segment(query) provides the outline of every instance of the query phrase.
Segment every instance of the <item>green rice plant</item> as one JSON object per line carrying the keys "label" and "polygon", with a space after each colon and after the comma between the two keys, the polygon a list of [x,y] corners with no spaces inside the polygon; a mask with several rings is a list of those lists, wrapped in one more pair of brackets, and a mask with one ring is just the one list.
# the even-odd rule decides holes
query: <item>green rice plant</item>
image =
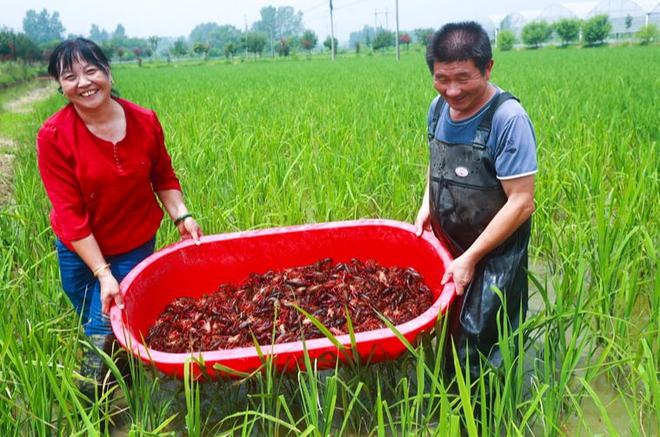
{"label": "green rice plant", "polygon": [[[183,433],[188,423],[199,434],[254,435],[344,434],[451,435],[471,432],[514,435],[590,435],[596,432],[652,436],[658,433],[658,363],[655,352],[660,349],[660,276],[657,271],[660,185],[657,110],[658,47],[583,49],[498,52],[492,82],[518,96],[534,122],[538,143],[537,201],[530,253],[543,270],[529,272],[540,307],[521,325],[522,337],[501,326],[500,340],[506,364],[498,371],[485,367],[481,376],[473,381],[445,374],[445,321],[395,362],[375,363],[354,359],[355,347],[345,349],[349,363],[324,372],[278,374],[266,353],[260,371],[228,381],[183,386],[140,362],[131,362],[132,386],[122,385],[109,397],[85,405],[75,385],[80,352],[79,323],[60,287],[46,197],[37,173],[34,137],[41,123],[65,103],[59,95],[35,105],[33,113],[0,112],[0,133],[18,146],[0,151],[15,155],[11,203],[0,205],[0,315],[0,400],[0,435],[86,434],[121,420],[133,434]],[[140,69],[116,66],[112,72],[124,97],[157,111],[188,205],[208,234],[304,223],[374,217],[412,221],[421,200],[428,151],[425,142],[426,110],[435,93],[420,52],[394,63],[382,56],[289,62],[214,63]],[[157,236],[159,247],[177,240],[177,232],[166,219]],[[118,412],[109,407],[120,400],[126,405]],[[0,103],[15,98],[0,92]],[[486,408],[474,409],[485,400]]]}
{"label": "green rice plant", "polygon": [[192,369],[193,367],[193,362],[189,359],[184,365],[184,382],[186,403],[187,411],[186,409],[185,421],[188,434],[192,436],[199,436],[201,432],[200,396],[200,392],[199,383],[195,380]]}

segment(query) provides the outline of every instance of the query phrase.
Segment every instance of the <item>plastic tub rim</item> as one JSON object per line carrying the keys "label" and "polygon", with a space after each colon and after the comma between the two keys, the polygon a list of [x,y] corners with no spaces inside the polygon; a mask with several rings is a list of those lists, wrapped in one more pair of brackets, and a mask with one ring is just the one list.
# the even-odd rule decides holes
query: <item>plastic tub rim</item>
{"label": "plastic tub rim", "polygon": [[[234,359],[254,359],[260,357],[255,346],[227,349],[178,353],[165,352],[147,348],[144,344],[125,328],[123,321],[123,311],[113,304],[110,311],[110,316],[113,332],[122,346],[130,350],[143,361],[166,364],[182,364],[187,358],[198,359],[203,356],[204,361],[222,361]],[[387,226],[415,233],[415,228],[412,224],[386,219],[363,219],[355,220],[297,225],[226,233],[200,237],[200,245],[241,238],[254,238],[264,234],[269,235],[315,230],[362,226]],[[407,334],[414,333],[421,326],[433,323],[442,314],[440,309],[449,307],[455,296],[454,282],[450,280],[443,287],[439,295],[430,307],[416,318],[395,327],[405,338]],[[171,244],[156,252],[138,264],[120,283],[120,292],[123,297],[132,283],[148,265],[182,248],[197,245],[190,239]],[[355,333],[355,343],[382,341],[398,338],[389,327]],[[303,340],[278,344],[259,345],[263,355],[280,355],[302,351]],[[420,237],[433,246],[446,266],[451,262],[452,258],[446,248],[442,246],[432,232],[424,231]],[[327,337],[304,340],[307,351],[312,352],[317,350],[338,349]],[[349,333],[334,337],[342,346],[350,351],[351,343]]]}

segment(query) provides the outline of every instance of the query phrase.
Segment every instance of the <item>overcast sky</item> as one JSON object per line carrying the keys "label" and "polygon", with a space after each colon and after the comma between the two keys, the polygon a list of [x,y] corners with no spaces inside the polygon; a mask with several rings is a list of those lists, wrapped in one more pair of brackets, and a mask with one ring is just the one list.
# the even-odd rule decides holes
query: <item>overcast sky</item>
{"label": "overcast sky", "polygon": [[[29,9],[40,11],[45,7],[49,12],[58,11],[67,33],[88,35],[92,23],[112,32],[120,22],[125,28],[128,36],[147,37],[151,35],[166,36],[188,36],[193,28],[198,24],[211,21],[220,24],[231,24],[241,29],[259,19],[259,9],[265,6],[291,6],[303,12],[304,27],[314,29],[322,40],[330,32],[328,0],[122,0],[86,1],[78,0],[0,0],[0,26],[7,26],[17,31],[22,31],[22,20]],[[480,0],[464,1],[420,0],[399,0],[400,30],[411,30],[418,27],[438,27],[444,22],[467,19],[479,19],[488,15],[543,8],[554,3],[550,0]],[[347,42],[350,32],[361,29],[365,24],[383,26],[395,30],[395,0],[333,0],[336,37]]]}

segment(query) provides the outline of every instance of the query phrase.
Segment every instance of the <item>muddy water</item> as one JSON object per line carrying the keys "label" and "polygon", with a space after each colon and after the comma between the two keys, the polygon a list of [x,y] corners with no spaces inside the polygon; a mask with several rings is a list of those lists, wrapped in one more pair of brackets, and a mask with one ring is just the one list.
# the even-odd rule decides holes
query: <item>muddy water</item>
{"label": "muddy water", "polygon": [[[613,427],[620,436],[630,436],[634,435],[630,429],[631,419],[626,409],[623,395],[605,375],[600,375],[588,382],[604,407]],[[563,421],[561,428],[568,436],[579,436],[610,435],[609,428],[594,399],[587,395],[581,401],[582,415],[572,414],[567,415]],[[556,294],[554,285],[559,283],[559,278],[553,278],[544,260],[532,260],[530,264],[530,271],[539,281],[544,286],[549,302],[555,302]],[[544,310],[545,303],[539,291],[530,281],[530,297],[528,318]],[[534,360],[535,356],[534,350],[542,350],[543,344],[532,345],[531,350],[527,352],[527,361]],[[648,317],[647,311],[639,306],[634,313],[644,317]],[[571,387],[578,387],[580,384],[576,378],[585,376],[582,374],[574,375]],[[540,425],[533,426],[536,435],[544,435]],[[646,435],[657,435],[658,430],[651,426]],[[572,334],[569,330],[566,334],[568,339]],[[582,360],[586,363],[588,357],[584,356]],[[628,399],[628,405],[632,401]]]}

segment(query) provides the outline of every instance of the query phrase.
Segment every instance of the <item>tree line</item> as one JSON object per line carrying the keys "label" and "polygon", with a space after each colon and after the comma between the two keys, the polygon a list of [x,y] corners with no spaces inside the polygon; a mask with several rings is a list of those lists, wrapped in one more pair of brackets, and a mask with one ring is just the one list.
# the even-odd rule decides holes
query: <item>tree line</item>
{"label": "tree line", "polygon": [[[260,9],[260,18],[248,28],[240,29],[232,25],[209,22],[196,25],[188,37],[173,38],[154,36],[146,38],[129,37],[123,25],[118,23],[114,30],[104,29],[93,23],[87,35],[66,34],[57,11],[49,12],[46,8],[40,11],[28,10],[23,20],[23,32],[16,32],[6,27],[0,27],[0,61],[21,61],[28,64],[38,61],[46,61],[54,47],[65,38],[86,37],[100,45],[108,57],[121,61],[137,61],[140,66],[143,59],[158,56],[168,59],[187,56],[232,58],[238,54],[251,54],[258,58],[266,52],[273,56],[286,56],[301,51],[310,54],[314,49],[330,50],[332,43],[329,35],[321,44],[318,36],[313,30],[305,29],[302,22],[303,13],[289,6],[267,6]],[[395,45],[395,33],[386,29],[366,27],[360,31],[351,33],[349,44],[358,54],[362,46],[373,50],[382,50]],[[430,28],[400,33],[399,42],[407,48],[414,42],[425,43],[434,30]],[[335,50],[339,47],[335,38]]]}
{"label": "tree line", "polygon": [[[302,25],[303,13],[289,6],[267,6],[260,9],[260,19],[242,30],[232,25],[210,22],[198,24],[187,37],[172,38],[153,36],[146,38],[129,37],[123,25],[119,23],[112,32],[92,23],[87,37],[100,45],[108,57],[121,61],[126,60],[136,61],[141,66],[143,59],[157,55],[171,61],[172,57],[192,56],[232,58],[238,54],[261,56],[267,51],[273,56],[288,56],[299,51],[310,53],[319,46],[318,34]],[[57,12],[28,10],[23,20],[23,32],[16,32],[6,27],[0,27],[0,60],[21,61],[27,64],[47,60],[52,50],[64,37],[65,29]],[[547,43],[555,34],[565,46],[581,40],[587,46],[600,44],[604,42],[612,28],[607,15],[600,15],[585,21],[574,19],[563,19],[553,24],[542,21],[532,22],[523,27],[520,37],[525,46],[535,48]],[[365,47],[371,50],[384,50],[395,45],[395,33],[381,27],[364,26],[361,30],[350,33],[349,44],[358,54]],[[429,28],[418,28],[410,32],[404,31],[399,34],[399,43],[407,48],[415,42],[425,47],[435,29]],[[500,50],[511,50],[518,41],[515,34],[508,29],[498,33],[496,44]],[[641,44],[647,44],[658,40],[658,29],[652,24],[641,29],[637,36]],[[332,43],[329,35],[320,47],[330,50]],[[83,35],[68,34],[66,39]],[[335,50],[339,47],[335,38]]]}
{"label": "tree line", "polygon": [[[603,44],[610,34],[612,27],[607,14],[601,14],[593,17],[585,21],[577,19],[562,19],[555,23],[549,23],[545,21],[533,21],[524,26],[520,35],[522,42],[526,47],[537,48],[551,40],[554,34],[561,41],[561,45],[565,47],[581,40],[585,46],[594,46]],[[658,40],[658,29],[653,23],[641,28],[636,35],[639,42],[644,46]],[[515,34],[510,30],[500,31],[497,37],[497,47],[501,50],[511,50],[518,41]],[[626,21],[628,28],[632,22],[632,17]]]}

